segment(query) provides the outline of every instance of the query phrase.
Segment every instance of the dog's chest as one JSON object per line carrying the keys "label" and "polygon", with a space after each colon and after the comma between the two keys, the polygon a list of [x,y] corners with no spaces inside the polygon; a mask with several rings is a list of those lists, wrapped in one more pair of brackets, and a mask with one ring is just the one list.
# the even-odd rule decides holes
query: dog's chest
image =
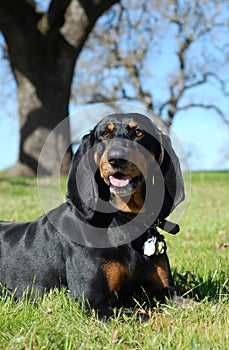
{"label": "dog's chest", "polygon": [[111,293],[118,292],[127,286],[131,286],[132,284],[136,284],[136,282],[141,280],[143,273],[144,269],[147,268],[147,264],[145,262],[145,257],[136,252],[124,260],[117,260],[113,259],[104,263],[102,268],[106,279],[109,290]]}

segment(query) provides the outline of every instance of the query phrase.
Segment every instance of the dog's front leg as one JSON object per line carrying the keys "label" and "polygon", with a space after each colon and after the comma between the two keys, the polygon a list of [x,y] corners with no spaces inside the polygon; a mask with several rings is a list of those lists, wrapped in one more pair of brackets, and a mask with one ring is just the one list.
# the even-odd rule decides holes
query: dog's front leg
{"label": "dog's front leg", "polygon": [[158,301],[164,301],[166,297],[173,298],[175,291],[173,279],[171,273],[169,261],[166,253],[164,253],[159,255],[147,258],[147,266],[151,265],[150,268],[147,268],[143,277],[142,285],[145,290],[149,296],[155,297]]}
{"label": "dog's front leg", "polygon": [[97,266],[91,263],[85,264],[84,268],[78,264],[72,262],[67,264],[67,286],[70,292],[71,296],[81,303],[84,308],[89,312],[93,309],[97,315],[100,320],[110,318],[114,313],[113,308],[115,305],[115,298],[114,294],[110,290],[107,278],[101,265]]}

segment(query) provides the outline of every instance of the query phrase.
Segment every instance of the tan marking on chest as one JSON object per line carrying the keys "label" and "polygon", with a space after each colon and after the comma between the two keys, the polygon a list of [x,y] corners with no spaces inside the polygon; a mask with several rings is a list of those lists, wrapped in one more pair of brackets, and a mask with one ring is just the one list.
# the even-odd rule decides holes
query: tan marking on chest
{"label": "tan marking on chest", "polygon": [[119,291],[123,284],[125,280],[129,279],[131,277],[131,273],[126,266],[122,264],[118,262],[113,261],[104,263],[102,268],[107,280],[108,285],[110,293],[117,291]]}
{"label": "tan marking on chest", "polygon": [[167,261],[163,256],[158,263],[154,266],[153,271],[146,274],[145,279],[153,284],[155,288],[162,288],[167,287],[170,283],[169,279],[170,279],[169,267]]}

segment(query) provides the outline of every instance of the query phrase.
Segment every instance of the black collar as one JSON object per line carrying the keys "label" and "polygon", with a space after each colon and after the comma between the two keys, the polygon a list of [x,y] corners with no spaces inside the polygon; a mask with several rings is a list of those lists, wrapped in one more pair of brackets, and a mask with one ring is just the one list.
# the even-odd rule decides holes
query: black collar
{"label": "black collar", "polygon": [[162,219],[158,218],[152,220],[153,213],[149,214],[143,213],[138,214],[130,213],[123,212],[119,211],[119,214],[129,220],[133,220],[134,218],[137,222],[141,222],[147,226],[147,222],[149,222],[149,218],[153,224],[148,228],[153,229],[155,226],[156,228],[158,227],[164,231],[170,234],[175,235],[180,231],[179,225],[170,221],[166,219]]}

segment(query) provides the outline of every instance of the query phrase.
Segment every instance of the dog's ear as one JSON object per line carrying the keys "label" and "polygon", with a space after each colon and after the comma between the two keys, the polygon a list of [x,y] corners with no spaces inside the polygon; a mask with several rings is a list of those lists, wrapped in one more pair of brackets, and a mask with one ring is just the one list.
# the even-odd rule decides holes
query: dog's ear
{"label": "dog's ear", "polygon": [[159,132],[159,138],[160,146],[161,150],[160,155],[158,162],[160,170],[156,176],[163,177],[162,181],[164,184],[164,200],[159,215],[159,219],[163,219],[167,217],[175,208],[178,204],[184,200],[184,186],[183,181],[182,174],[179,161],[177,156],[175,152],[172,147],[169,137],[165,135],[161,132]]}
{"label": "dog's ear", "polygon": [[93,137],[92,133],[91,133],[84,136],[78,149],[73,158],[68,180],[67,201],[71,201],[85,219],[90,220],[93,216],[95,212],[96,205],[98,198],[98,191],[97,184],[95,180],[95,175],[96,169],[94,161],[92,155],[94,149],[90,150],[93,145]]}

